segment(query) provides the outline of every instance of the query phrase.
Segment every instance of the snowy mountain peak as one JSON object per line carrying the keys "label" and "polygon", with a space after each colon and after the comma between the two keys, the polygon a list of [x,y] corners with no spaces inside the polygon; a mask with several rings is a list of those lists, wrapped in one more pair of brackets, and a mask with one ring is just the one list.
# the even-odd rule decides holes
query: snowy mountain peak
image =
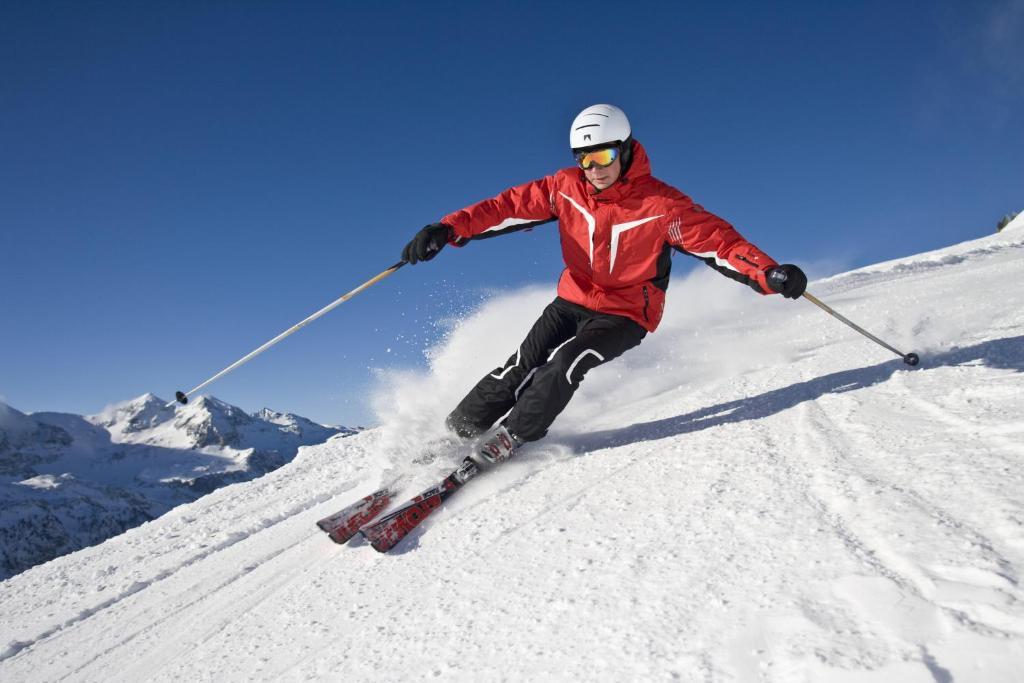
{"label": "snowy mountain peak", "polygon": [[6,404],[0,401],[0,433],[4,433],[11,437],[22,434],[33,432],[36,428],[36,423],[26,415]]}
{"label": "snowy mountain peak", "polygon": [[215,445],[222,446],[239,446],[239,430],[253,424],[255,419],[241,409],[209,396],[202,396],[190,404],[177,408],[175,427],[186,431],[193,440],[194,446],[199,447]]}
{"label": "snowy mountain peak", "polygon": [[183,406],[177,407],[182,411],[195,410],[206,410],[212,412],[232,413],[241,409],[214,397],[207,395],[202,395]]}
{"label": "snowy mountain peak", "polygon": [[274,419],[264,419],[207,395],[188,405],[168,408],[163,400],[149,392],[88,417],[64,413],[36,413],[28,415],[0,402],[0,521],[0,579],[54,557],[103,540],[160,515],[179,504],[191,501],[224,485],[259,477],[293,460],[300,447],[321,443],[338,434],[351,434],[353,430],[325,427],[295,415],[262,411]]}
{"label": "snowy mountain peak", "polygon": [[[71,441],[70,436],[62,429],[48,424],[44,424],[4,403],[0,402],[0,454],[20,449],[29,444],[33,444],[45,449],[49,449],[68,445]],[[15,465],[18,459],[13,458],[0,460],[0,475],[8,470],[17,471]]]}
{"label": "snowy mountain peak", "polygon": [[174,409],[165,407],[167,403],[151,393],[146,393],[136,398],[107,408],[99,414],[88,419],[93,423],[123,434],[137,432],[152,428],[174,417]]}
{"label": "snowy mountain peak", "polygon": [[272,422],[276,422],[284,417],[288,414],[278,412],[266,407],[264,407],[252,415],[257,418]]}
{"label": "snowy mountain peak", "polygon": [[356,430],[344,427],[339,428],[320,424],[303,417],[289,413],[281,413],[265,407],[252,415],[257,419],[274,424],[285,430],[299,435],[311,433],[318,433],[323,431],[340,429],[343,434],[353,434]]}

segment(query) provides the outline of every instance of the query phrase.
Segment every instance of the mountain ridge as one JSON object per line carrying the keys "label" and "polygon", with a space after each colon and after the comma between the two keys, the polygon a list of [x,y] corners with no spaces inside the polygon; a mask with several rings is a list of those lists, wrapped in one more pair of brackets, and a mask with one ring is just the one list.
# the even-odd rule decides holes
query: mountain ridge
{"label": "mountain ridge", "polygon": [[300,447],[321,443],[335,436],[353,434],[357,430],[319,425],[299,416],[263,409],[251,415],[214,397],[202,396],[187,406],[171,407],[149,392],[89,416],[51,412],[23,413],[2,402],[0,407],[0,579],[8,577],[38,563],[102,541],[223,486],[258,477],[293,460]]}

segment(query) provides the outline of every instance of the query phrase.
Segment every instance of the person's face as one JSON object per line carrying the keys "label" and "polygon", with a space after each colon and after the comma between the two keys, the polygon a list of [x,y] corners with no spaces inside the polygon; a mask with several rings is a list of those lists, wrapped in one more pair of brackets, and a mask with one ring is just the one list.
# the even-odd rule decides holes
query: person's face
{"label": "person's face", "polygon": [[599,191],[603,190],[611,186],[619,177],[621,173],[621,158],[617,157],[611,165],[604,167],[593,164],[590,168],[584,169],[584,173],[587,180]]}
{"label": "person's face", "polygon": [[613,184],[620,177],[622,169],[620,148],[616,146],[599,148],[585,152],[574,152],[577,163],[583,170],[586,178],[598,191],[602,191]]}

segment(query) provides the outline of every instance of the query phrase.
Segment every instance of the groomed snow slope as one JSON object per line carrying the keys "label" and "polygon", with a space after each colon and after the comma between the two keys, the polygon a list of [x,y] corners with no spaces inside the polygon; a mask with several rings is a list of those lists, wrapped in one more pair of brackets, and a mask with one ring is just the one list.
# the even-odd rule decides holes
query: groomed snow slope
{"label": "groomed snow slope", "polygon": [[[1024,226],[1015,226],[996,236],[814,282],[810,291],[901,349],[920,352],[923,363],[914,370],[808,304],[761,297],[708,271],[673,282],[665,327],[620,361],[594,371],[551,435],[499,470],[474,482],[391,555],[331,544],[313,522],[371,489],[386,473],[425,453],[406,434],[436,440],[440,419],[472,382],[511,352],[551,291],[526,291],[496,298],[455,328],[427,374],[382,374],[378,403],[386,423],[378,429],[303,450],[292,464],[252,482],[230,486],[103,544],[29,570],[0,585],[0,679],[7,681],[98,680],[412,680],[440,677],[462,680],[921,681],[1020,681],[1024,663]],[[457,460],[453,453],[421,469],[421,484]]]}

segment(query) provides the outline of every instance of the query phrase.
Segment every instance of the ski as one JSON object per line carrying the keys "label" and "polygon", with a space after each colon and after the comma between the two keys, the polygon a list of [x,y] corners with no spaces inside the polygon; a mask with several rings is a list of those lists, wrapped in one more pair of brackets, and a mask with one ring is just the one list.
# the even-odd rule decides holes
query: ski
{"label": "ski", "polygon": [[375,550],[382,553],[387,552],[400,542],[406,535],[420,524],[447,499],[457,491],[468,481],[480,473],[478,465],[471,458],[466,458],[460,466],[437,485],[426,490],[402,506],[378,520],[365,525],[358,530],[370,543]]}
{"label": "ski", "polygon": [[335,513],[316,522],[321,530],[325,531],[332,540],[340,544],[345,543],[357,533],[360,527],[371,521],[389,505],[398,492],[398,483],[391,483]]}

